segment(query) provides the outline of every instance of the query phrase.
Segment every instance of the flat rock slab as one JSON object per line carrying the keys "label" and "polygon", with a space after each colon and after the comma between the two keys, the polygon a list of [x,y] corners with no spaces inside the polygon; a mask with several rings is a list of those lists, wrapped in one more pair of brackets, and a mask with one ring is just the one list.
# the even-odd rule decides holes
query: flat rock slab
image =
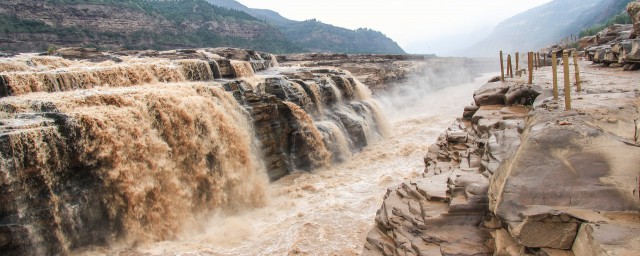
{"label": "flat rock slab", "polygon": [[575,255],[582,255],[586,256],[597,255],[614,255],[627,256],[637,255],[640,251],[640,226],[627,223],[621,225],[611,224],[583,224],[580,228],[579,232],[572,249]]}

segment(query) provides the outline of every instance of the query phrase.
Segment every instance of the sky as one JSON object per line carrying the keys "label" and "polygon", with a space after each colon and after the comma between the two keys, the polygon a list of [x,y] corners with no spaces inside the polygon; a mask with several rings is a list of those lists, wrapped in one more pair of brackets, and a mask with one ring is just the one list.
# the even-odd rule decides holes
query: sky
{"label": "sky", "polygon": [[552,0],[394,0],[246,0],[237,0],[243,4],[251,8],[269,9],[278,12],[284,17],[294,20],[306,20],[314,18],[322,22],[351,29],[364,28],[369,28],[380,31],[395,41],[408,53],[435,53],[441,56],[455,56],[457,52],[465,49],[489,34],[498,23],[519,13],[551,1]]}

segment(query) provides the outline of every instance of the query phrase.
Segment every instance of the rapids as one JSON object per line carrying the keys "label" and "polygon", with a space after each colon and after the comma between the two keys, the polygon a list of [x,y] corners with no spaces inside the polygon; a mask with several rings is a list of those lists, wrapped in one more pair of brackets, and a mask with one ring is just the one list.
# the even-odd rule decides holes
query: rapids
{"label": "rapids", "polygon": [[[376,98],[381,102],[380,107],[391,120],[389,137],[372,143],[360,152],[354,153],[350,160],[323,169],[292,174],[268,185],[265,206],[230,215],[218,214],[210,218],[208,222],[180,235],[176,240],[142,245],[133,250],[124,248],[95,248],[90,252],[78,252],[83,255],[124,252],[131,255],[358,255],[362,250],[366,233],[373,226],[375,214],[388,187],[397,185],[407,179],[421,175],[424,168],[423,158],[429,147],[437,138],[461,113],[462,108],[471,102],[473,91],[488,80],[489,75],[482,75],[472,82],[441,88],[432,88],[424,84],[416,85],[403,92],[401,96],[383,96]],[[416,93],[423,98],[414,101]],[[406,104],[398,108],[401,102]]]}

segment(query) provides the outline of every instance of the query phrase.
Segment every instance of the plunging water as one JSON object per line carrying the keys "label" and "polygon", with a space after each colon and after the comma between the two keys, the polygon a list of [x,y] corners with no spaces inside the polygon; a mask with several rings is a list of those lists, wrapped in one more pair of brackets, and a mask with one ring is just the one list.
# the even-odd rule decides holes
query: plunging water
{"label": "plunging water", "polygon": [[[387,115],[392,117],[391,136],[368,146],[360,152],[354,153],[351,159],[337,165],[312,172],[301,172],[287,176],[269,185],[266,206],[234,215],[216,215],[199,230],[183,234],[178,240],[144,245],[135,250],[135,254],[168,255],[182,254],[195,255],[359,255],[368,231],[373,226],[375,214],[388,187],[393,186],[422,173],[424,168],[423,159],[429,147],[437,138],[461,113],[462,108],[471,102],[473,91],[487,81],[490,76],[481,76],[473,82],[437,89],[426,84],[410,86],[404,93],[412,97],[417,93],[423,96],[419,101],[407,101],[412,98],[382,98],[381,107]],[[403,101],[415,104],[406,111],[407,107],[398,108],[393,105]]]}
{"label": "plunging water", "polygon": [[[95,254],[112,253],[166,255],[189,253],[197,255],[280,255],[286,254],[335,255],[358,254],[386,187],[421,173],[423,157],[428,147],[468,101],[476,83],[456,86],[437,91],[427,85],[401,86],[406,90],[374,98],[366,86],[357,81],[347,72],[331,69],[309,69],[281,68],[255,75],[253,70],[269,66],[259,60],[241,61],[222,59],[213,53],[204,55],[216,59],[148,59],[126,58],[123,63],[70,61],[48,57],[37,57],[0,63],[0,151],[0,188],[11,203],[0,206],[5,215],[0,232],[17,251],[35,254]],[[267,186],[267,175],[273,179],[287,175]],[[387,122],[387,116],[394,116],[392,125]],[[219,76],[227,79],[211,81]]]}

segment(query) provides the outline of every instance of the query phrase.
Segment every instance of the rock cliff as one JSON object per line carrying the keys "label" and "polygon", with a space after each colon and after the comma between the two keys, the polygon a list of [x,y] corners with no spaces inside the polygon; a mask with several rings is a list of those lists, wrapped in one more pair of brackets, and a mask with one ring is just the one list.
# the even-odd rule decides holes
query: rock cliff
{"label": "rock cliff", "polygon": [[535,85],[527,86],[519,79],[489,83],[477,90],[474,97],[475,105],[465,108],[464,118],[453,124],[430,149],[425,159],[426,168],[422,177],[407,181],[398,186],[389,188],[366,241],[364,255],[631,255],[640,248],[637,238],[640,233],[640,201],[637,170],[639,155],[637,118],[640,99],[637,86],[638,74],[590,67],[581,62],[583,91],[573,95],[574,111],[562,111],[563,100],[554,100],[550,91],[551,68],[540,68],[535,74]]}

